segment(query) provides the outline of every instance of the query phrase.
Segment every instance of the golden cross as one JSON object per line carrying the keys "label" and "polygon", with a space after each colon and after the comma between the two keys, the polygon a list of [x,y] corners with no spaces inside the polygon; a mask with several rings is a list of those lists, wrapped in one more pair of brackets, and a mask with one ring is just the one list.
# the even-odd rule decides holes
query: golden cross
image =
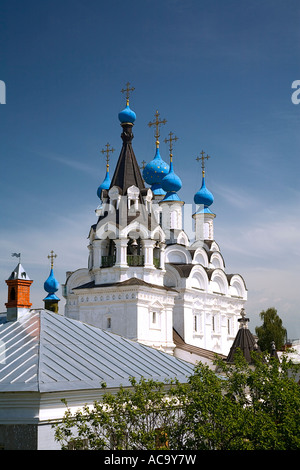
{"label": "golden cross", "polygon": [[169,142],[170,143],[169,146],[170,158],[172,162],[172,156],[173,156],[172,152],[173,148],[172,142],[178,140],[177,136],[173,137],[172,136],[174,135],[173,132],[171,132],[168,134],[170,137],[168,140],[167,137],[164,141],[165,143]]}
{"label": "golden cross", "polygon": [[202,173],[204,176],[205,170],[205,166],[204,161],[205,159],[209,159],[211,157],[207,155],[208,156],[204,157],[205,153],[203,150],[200,152],[201,156],[202,157],[197,157],[196,160],[198,161],[202,160]]}
{"label": "golden cross", "polygon": [[110,152],[114,152],[115,149],[113,148],[109,149],[110,144],[108,142],[106,145],[106,149],[107,150],[103,149],[101,151],[104,155],[106,152],[106,164],[108,170],[109,164],[109,154]]}
{"label": "golden cross", "polygon": [[154,125],[156,128],[155,139],[156,137],[156,142],[157,148],[159,145],[159,140],[160,134],[159,129],[161,124],[166,124],[167,121],[165,119],[163,120],[159,120],[159,117],[160,115],[157,110],[155,114],[155,119],[153,122],[149,122],[148,125],[150,127]]}
{"label": "golden cross", "polygon": [[142,163],[141,167],[139,168],[144,169],[145,168],[146,162],[144,159],[141,163]]}
{"label": "golden cross", "polygon": [[126,88],[121,90],[122,93],[125,93],[126,91],[126,100],[128,106],[129,104],[129,97],[130,91],[134,91],[136,89],[133,87],[130,88],[130,82],[127,82],[126,87]]}
{"label": "golden cross", "polygon": [[53,249],[50,254],[49,256],[48,254],[48,259],[51,259],[51,269],[53,269],[53,262],[54,258],[58,257],[57,256],[56,254],[54,255]]}

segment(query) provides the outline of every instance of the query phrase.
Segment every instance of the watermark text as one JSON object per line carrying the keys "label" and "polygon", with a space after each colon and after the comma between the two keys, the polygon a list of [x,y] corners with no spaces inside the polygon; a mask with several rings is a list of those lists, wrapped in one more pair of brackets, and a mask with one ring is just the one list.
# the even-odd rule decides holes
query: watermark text
{"label": "watermark text", "polygon": [[292,86],[291,87],[292,89],[296,89],[292,94],[291,98],[292,102],[292,103],[296,105],[300,103],[300,80],[296,80],[292,82]]}
{"label": "watermark text", "polygon": [[4,81],[0,80],[0,104],[6,104],[6,86]]}

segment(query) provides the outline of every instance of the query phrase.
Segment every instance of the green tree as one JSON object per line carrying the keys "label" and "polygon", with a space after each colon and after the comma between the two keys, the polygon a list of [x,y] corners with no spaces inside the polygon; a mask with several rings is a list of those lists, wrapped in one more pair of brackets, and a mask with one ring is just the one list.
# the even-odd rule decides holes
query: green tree
{"label": "green tree", "polygon": [[93,450],[109,449],[130,450],[150,450],[161,449],[184,450],[283,450],[300,449],[300,388],[295,379],[298,368],[292,364],[284,357],[281,362],[269,356],[264,360],[260,354],[253,353],[254,366],[247,363],[239,350],[232,366],[223,361],[216,361],[217,373],[201,363],[196,366],[193,374],[184,385],[176,381],[163,382],[141,379],[138,383],[135,379],[131,379],[131,387],[122,387],[114,394],[105,392],[101,400],[95,402],[93,407],[87,406],[73,414],[68,408],[62,421],[55,425],[55,434],[63,449],[68,449],[71,443],[74,449],[86,448]]}
{"label": "green tree", "polygon": [[[247,364],[241,353],[237,356],[235,366],[223,366],[223,372],[227,379],[226,388],[244,406],[245,414],[244,428],[245,434],[245,444],[251,450],[300,450],[300,388],[297,382],[297,375],[299,371],[299,365],[293,364],[284,354],[280,361],[271,357],[253,353],[253,365]],[[223,364],[220,363],[220,370]]]}
{"label": "green tree", "polygon": [[283,326],[282,321],[278,315],[276,308],[268,308],[267,310],[260,313],[260,317],[263,322],[261,326],[255,328],[256,333],[258,337],[258,344],[262,351],[270,352],[272,342],[275,341],[276,349],[281,350],[285,342],[286,334],[286,330]]}
{"label": "green tree", "polygon": [[135,378],[130,378],[131,387],[122,387],[114,394],[105,392],[101,400],[94,402],[93,407],[85,406],[74,414],[68,408],[61,423],[55,426],[56,439],[61,443],[62,449],[67,449],[71,446],[75,449],[87,448],[93,450],[104,450],[108,449],[125,450],[153,450],[157,448],[164,449],[169,448],[168,437],[171,433],[171,427],[175,420],[179,421],[178,412],[178,401],[175,394],[167,393],[173,386],[172,381],[164,383],[159,381],[141,379],[138,383]]}

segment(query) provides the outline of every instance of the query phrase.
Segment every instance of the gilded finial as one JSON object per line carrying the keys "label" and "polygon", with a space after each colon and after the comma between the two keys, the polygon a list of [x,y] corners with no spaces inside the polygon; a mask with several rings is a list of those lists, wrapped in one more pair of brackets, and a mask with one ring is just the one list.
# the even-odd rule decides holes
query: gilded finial
{"label": "gilded finial", "polygon": [[50,255],[48,255],[48,259],[51,259],[51,269],[53,269],[53,262],[54,258],[58,257],[56,256],[58,255],[54,254],[53,249],[50,253]]}
{"label": "gilded finial", "polygon": [[101,151],[104,155],[106,152],[106,167],[108,171],[109,165],[109,154],[110,152],[113,153],[115,149],[113,148],[109,149],[110,144],[108,143],[105,145],[106,149],[102,149]]}
{"label": "gilded finial", "polygon": [[146,165],[146,161],[144,159],[141,163],[140,169],[144,169]]}
{"label": "gilded finial", "polygon": [[200,152],[201,156],[200,158],[199,155],[196,159],[196,161],[198,161],[202,160],[202,165],[201,163],[202,169],[202,175],[204,178],[205,174],[205,162],[204,164],[205,159],[209,159],[210,157],[208,154],[205,158],[205,152],[203,150]]}
{"label": "gilded finial", "polygon": [[126,87],[126,88],[121,90],[122,93],[126,93],[126,104],[128,107],[129,103],[129,100],[130,92],[135,90],[135,88],[133,87],[130,88],[130,82],[127,82]]}
{"label": "gilded finial", "polygon": [[155,136],[156,140],[156,146],[158,149],[159,145],[159,140],[158,140],[160,136],[160,125],[162,124],[166,124],[166,119],[160,120],[159,119],[160,114],[158,113],[160,112],[156,111],[154,121],[148,123],[148,126],[151,127],[154,125],[156,128]]}
{"label": "gilded finial", "polygon": [[178,138],[177,136],[173,137],[173,132],[171,132],[167,135],[169,135],[169,139],[166,138],[164,141],[166,143],[170,142],[169,143],[169,149],[170,161],[172,161],[173,153],[172,154],[173,146],[173,142],[178,140]]}

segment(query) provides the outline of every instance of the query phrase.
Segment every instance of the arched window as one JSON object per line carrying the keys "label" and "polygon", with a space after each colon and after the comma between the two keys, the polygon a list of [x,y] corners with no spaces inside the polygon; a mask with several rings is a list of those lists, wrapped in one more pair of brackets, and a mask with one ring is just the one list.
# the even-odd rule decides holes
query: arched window
{"label": "arched window", "polygon": [[12,287],[10,291],[10,300],[16,300],[16,292],[14,287]]}

